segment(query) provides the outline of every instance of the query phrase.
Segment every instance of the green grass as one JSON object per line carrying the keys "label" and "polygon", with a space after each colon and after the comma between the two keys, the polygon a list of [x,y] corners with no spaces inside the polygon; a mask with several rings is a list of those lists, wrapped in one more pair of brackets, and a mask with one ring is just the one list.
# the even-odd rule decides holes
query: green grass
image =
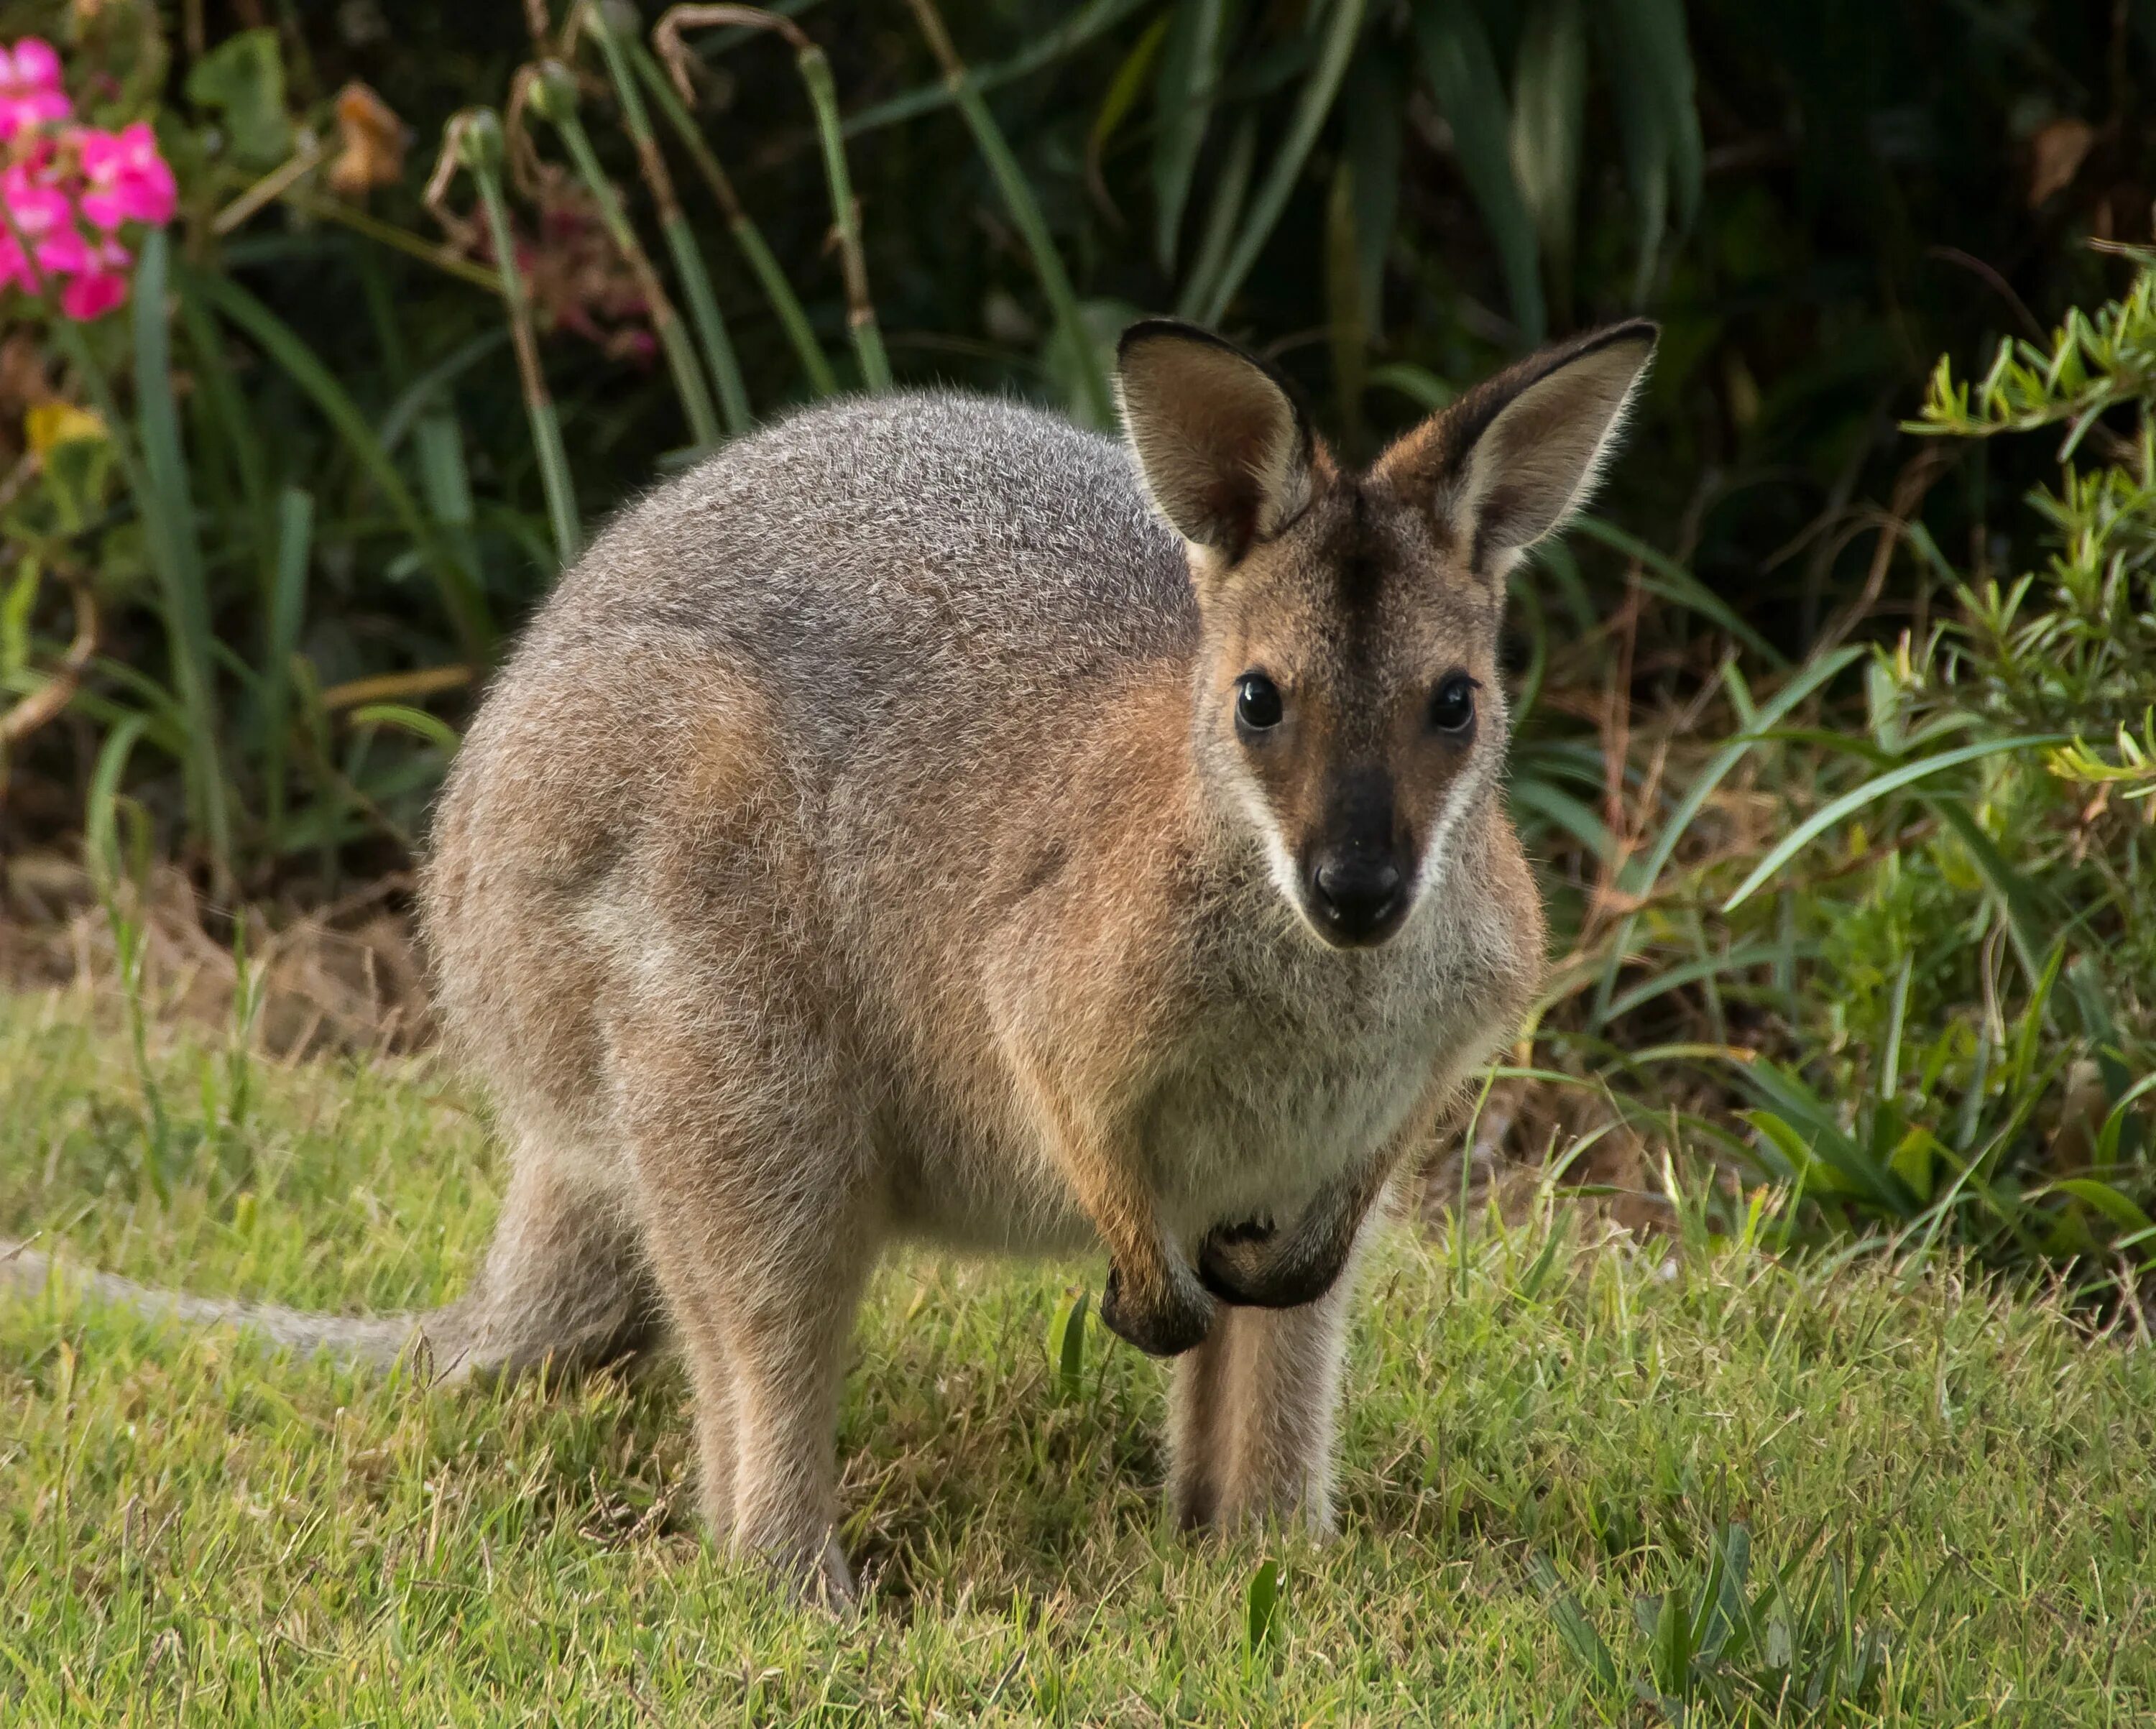
{"label": "green grass", "polygon": [[[1590,1723],[1672,1719],[1689,1685],[1694,1721],[2122,1723],[2156,1714],[2156,1354],[2079,1330],[2051,1299],[1969,1285],[1949,1266],[1793,1268],[1741,1245],[1684,1254],[1575,1245],[1562,1211],[1555,1230],[1483,1231],[1462,1256],[1401,1234],[1380,1256],[1358,1328],[1342,1454],[1344,1539],[1332,1547],[1178,1542],[1158,1520],[1163,1371],[1092,1329],[1075,1396],[1061,1391],[1044,1343],[1062,1290],[1098,1268],[973,1268],[923,1256],[886,1269],[865,1315],[844,1417],[845,1538],[871,1587],[859,1621],[798,1613],[696,1536],[678,1375],[480,1394],[368,1383],[222,1339],[182,1338],[59,1297],[0,1311],[0,1719],[12,1724],[898,1721]],[[430,1301],[454,1289],[482,1247],[499,1172],[482,1120],[431,1063],[245,1067],[244,1095],[215,1044],[151,1041],[168,1126],[156,1198],[127,1044],[68,998],[0,998],[0,1230],[50,1228],[83,1258],[144,1278],[354,1310]],[[1716,1555],[1749,1542],[1746,1589],[1704,1592]],[[1269,1616],[1251,1587],[1270,1559],[1281,1583]]]}

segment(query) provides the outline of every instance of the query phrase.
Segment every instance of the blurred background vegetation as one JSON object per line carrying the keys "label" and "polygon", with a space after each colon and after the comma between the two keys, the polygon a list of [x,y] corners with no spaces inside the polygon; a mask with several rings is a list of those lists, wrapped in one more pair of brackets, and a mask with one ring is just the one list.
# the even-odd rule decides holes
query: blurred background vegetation
{"label": "blurred background vegetation", "polygon": [[1517,812],[1545,871],[1558,955],[1537,1036],[1496,1076],[1444,1189],[1470,1195],[1522,1160],[1702,1229],[1964,1244],[1996,1263],[2065,1267],[2097,1304],[2138,1316],[2156,1254],[2149,1078],[2155,1039],[2155,459],[2148,418],[2156,326],[2143,269],[2156,182],[2156,0],[799,0],[773,8],[391,0],[0,0],[0,41],[36,33],[59,47],[79,109],[107,124],[146,117],[180,177],[180,217],[143,246],[128,307],[77,326],[17,290],[0,306],[0,835],[14,928],[93,923],[128,977],[149,884],[173,884],[213,940],[357,905],[401,909],[430,798],[488,670],[572,548],[620,501],[723,439],[830,391],[944,383],[1034,396],[1107,426],[1106,352],[1128,317],[1166,310],[1213,324],[1277,361],[1338,444],[1358,457],[1533,343],[1642,309],[1666,332],[1639,426],[1595,517],[1516,585]]}

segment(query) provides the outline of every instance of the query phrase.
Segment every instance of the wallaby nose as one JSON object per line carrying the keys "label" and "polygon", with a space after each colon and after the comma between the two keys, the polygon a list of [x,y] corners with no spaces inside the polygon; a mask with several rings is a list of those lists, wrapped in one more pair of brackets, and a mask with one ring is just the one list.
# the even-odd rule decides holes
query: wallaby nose
{"label": "wallaby nose", "polygon": [[1386,930],[1401,908],[1403,878],[1398,865],[1387,855],[1353,853],[1322,860],[1312,875],[1312,900],[1327,929],[1345,941],[1366,941]]}

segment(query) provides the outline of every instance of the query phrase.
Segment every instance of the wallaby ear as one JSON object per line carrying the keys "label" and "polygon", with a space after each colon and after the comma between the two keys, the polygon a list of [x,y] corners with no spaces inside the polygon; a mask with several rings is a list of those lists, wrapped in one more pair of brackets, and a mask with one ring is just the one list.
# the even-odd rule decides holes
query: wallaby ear
{"label": "wallaby ear", "polygon": [[1588,501],[1616,441],[1630,400],[1654,349],[1659,330],[1652,321],[1635,319],[1544,350],[1481,384],[1395,444],[1379,460],[1374,471],[1404,492],[1429,499],[1476,573],[1501,577],[1520,553],[1559,527]]}
{"label": "wallaby ear", "polygon": [[1188,541],[1231,562],[1282,527],[1301,510],[1309,496],[1312,441],[1306,420],[1276,375],[1257,359],[1200,329],[1173,321],[1148,319],[1126,330],[1118,348],[1118,385],[1126,434],[1152,499],[1161,516]]}

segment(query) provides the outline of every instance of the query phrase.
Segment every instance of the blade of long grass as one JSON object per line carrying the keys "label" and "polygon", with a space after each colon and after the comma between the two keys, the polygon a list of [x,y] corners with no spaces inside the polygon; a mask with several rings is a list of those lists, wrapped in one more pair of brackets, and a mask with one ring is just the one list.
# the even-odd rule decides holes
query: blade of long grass
{"label": "blade of long grass", "polygon": [[1162,55],[1155,85],[1155,139],[1152,163],[1155,208],[1155,256],[1163,273],[1173,270],[1178,239],[1200,151],[1209,125],[1219,71],[1226,0],[1180,0]]}
{"label": "blade of long grass", "polygon": [[1722,912],[1732,911],[1820,834],[1890,793],[1954,767],[2010,751],[2044,748],[2063,741],[2062,735],[2034,735],[1985,741],[1929,757],[1876,777],[1819,809],[1774,848],[1723,904]]}
{"label": "blade of long grass", "polygon": [[[975,89],[984,93],[1045,69],[1103,34],[1147,3],[1147,0],[1090,0],[1067,15],[1061,23],[1038,33],[1027,47],[1004,61],[974,69]],[[844,124],[844,135],[848,139],[950,105],[955,97],[947,81],[909,90],[860,111]]]}
{"label": "blade of long grass", "polygon": [[290,668],[304,622],[306,583],[312,544],[314,501],[311,493],[290,486],[280,494],[277,508],[276,575],[264,625],[263,661],[257,700],[259,719],[259,745],[264,792],[264,823],[271,854],[280,856],[284,851]]}
{"label": "blade of long grass", "polygon": [[1515,177],[1534,222],[1548,276],[1549,302],[1560,324],[1569,318],[1585,88],[1584,31],[1579,0],[1543,0],[1529,7],[1516,58],[1510,151]]}
{"label": "blade of long grass", "polygon": [[737,435],[747,430],[754,419],[738,362],[701,251],[686,222],[622,40],[609,23],[607,6],[588,0],[580,14],[588,32],[598,41],[673,262],[729,432]]}
{"label": "blade of long grass", "polygon": [[[1693,822],[1722,783],[1779,721],[1863,654],[1861,649],[1845,648],[1807,664],[1782,686],[1747,726],[1719,749],[1696,774],[1635,872],[1628,873],[1629,885],[1635,892],[1646,893],[1657,883]],[[1601,1026],[1616,1012],[1613,1002],[1616,980],[1628,955],[1639,917],[1629,915],[1614,934],[1598,990],[1590,1025]]]}
{"label": "blade of long grass", "polygon": [[1540,342],[1548,331],[1548,316],[1541,279],[1539,235],[1514,170],[1511,141],[1512,120],[1493,50],[1476,8],[1458,0],[1418,0],[1414,13],[1415,33],[1423,74],[1452,131],[1455,160],[1498,251],[1515,321],[1527,343]]}
{"label": "blade of long grass", "polygon": [[728,176],[699,131],[687,108],[650,53],[639,41],[627,44],[636,73],[719,205],[734,242],[756,277],[797,355],[813,393],[829,396],[837,390],[837,380],[796,292],[752,218],[742,204]]}
{"label": "blade of long grass", "polygon": [[427,560],[448,616],[467,654],[483,662],[490,660],[495,640],[493,625],[475,572],[463,567],[437,526],[431,522],[356,403],[304,341],[262,303],[229,278],[190,270],[188,280],[219,315],[245,333],[310,397],[382,495],[392,512]]}
{"label": "blade of long grass", "polygon": [[1571,527],[1644,566],[1640,581],[1646,592],[1694,611],[1745,645],[1770,667],[1786,666],[1787,659],[1693,574],[1662,552],[1607,521],[1587,512],[1572,519]]}
{"label": "blade of long grass", "polygon": [[[1784,952],[1779,945],[1757,944],[1683,962],[1657,973],[1611,1002],[1604,1018],[1620,1018],[1658,997],[1689,984],[1772,965]],[[1800,955],[1810,959],[1820,952],[1817,944],[1806,944],[1800,947]]]}
{"label": "blade of long grass", "polygon": [[1404,81],[1391,55],[1371,49],[1360,55],[1348,82],[1345,126],[1345,158],[1350,167],[1360,323],[1369,341],[1383,340],[1384,269],[1398,225],[1401,162],[1404,131]]}
{"label": "blade of long grass", "polygon": [[690,338],[609,177],[606,174],[580,116],[575,75],[557,61],[543,62],[531,82],[531,106],[555,128],[596,206],[603,228],[638,285],[693,440],[699,449],[716,446],[722,433],[701,364]]}
{"label": "blade of long grass", "polygon": [[153,230],[143,246],[134,287],[133,330],[136,377],[149,557],[159,578],[171,637],[173,679],[188,726],[187,780],[190,806],[204,834],[220,884],[229,879],[232,860],[230,819],[220,749],[222,730],[212,664],[210,602],[172,383],[166,305],[169,241],[166,230]]}
{"label": "blade of long grass", "polygon": [[1295,110],[1279,151],[1257,191],[1242,229],[1215,279],[1204,284],[1199,322],[1218,325],[1276,228],[1337,96],[1359,36],[1365,10],[1364,0],[1332,0],[1317,60],[1301,86]]}
{"label": "blade of long grass", "polygon": [[422,490],[433,520],[440,524],[461,564],[475,572],[479,567],[478,547],[473,533],[475,513],[460,423],[454,413],[439,409],[421,418],[415,442]]}
{"label": "blade of long grass", "polygon": [[1087,418],[1097,427],[1106,428],[1114,423],[1115,408],[1105,367],[1084,321],[1073,286],[1033,192],[1004,136],[957,52],[934,0],[907,0],[918,26],[943,73],[948,88],[997,183],[1005,205],[1024,243],[1070,355]]}
{"label": "blade of long grass", "polygon": [[377,436],[384,450],[393,454],[418,418],[434,406],[435,401],[456,379],[513,338],[506,322],[501,326],[485,330],[465,341],[417,377],[397,397],[377,425]]}
{"label": "blade of long grass", "polygon": [[184,279],[177,284],[180,313],[187,332],[201,397],[208,402],[215,417],[218,431],[237,471],[249,526],[261,563],[264,593],[273,578],[275,551],[272,537],[270,462],[254,419],[244,407],[214,318]]}
{"label": "blade of long grass", "polygon": [[1248,114],[1235,126],[1215,181],[1198,249],[1176,307],[1178,317],[1198,319],[1206,286],[1223,269],[1248,192],[1255,167],[1258,132],[1256,116]]}
{"label": "blade of long grass", "polygon": [[1608,0],[1596,13],[1613,61],[1610,86],[1615,100],[1626,173],[1638,223],[1633,302],[1643,302],[1651,285],[1664,231],[1670,221],[1672,189],[1676,192],[1678,226],[1688,226],[1697,203],[1703,173],[1703,154],[1684,20],[1678,0]]}

